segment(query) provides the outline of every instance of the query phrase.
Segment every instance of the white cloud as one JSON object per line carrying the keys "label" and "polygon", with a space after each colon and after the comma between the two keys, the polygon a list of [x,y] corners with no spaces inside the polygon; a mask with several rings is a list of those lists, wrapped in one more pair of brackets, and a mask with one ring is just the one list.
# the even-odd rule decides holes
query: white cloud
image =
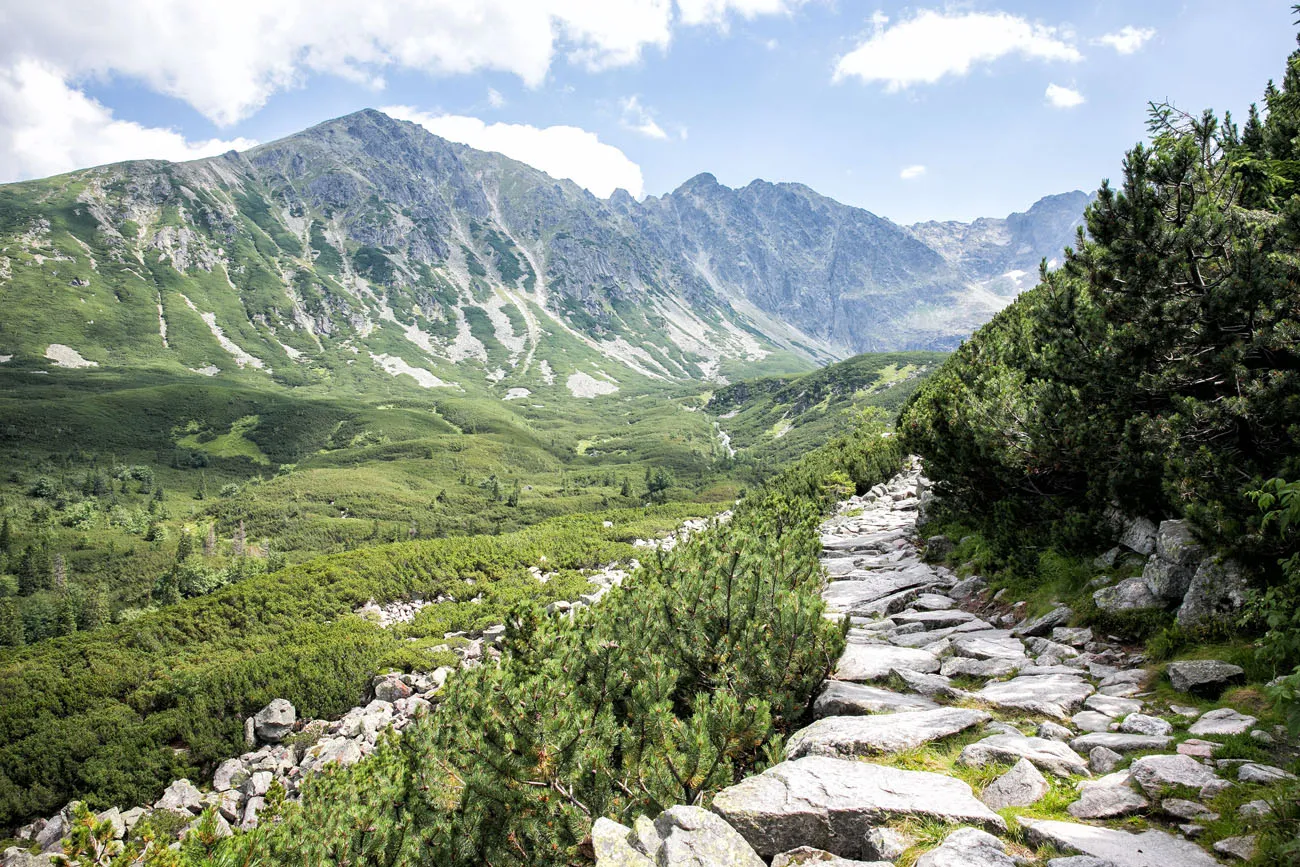
{"label": "white cloud", "polygon": [[901,170],[899,176],[903,180],[911,180],[919,178],[925,175],[927,171],[926,165],[916,164],[905,167]]}
{"label": "white cloud", "polygon": [[725,27],[729,16],[734,14],[746,19],[752,19],[761,15],[787,14],[807,0],[676,0],[681,20],[684,24],[691,25],[711,24]]}
{"label": "white cloud", "polygon": [[804,0],[587,0],[374,0],[361,6],[352,0],[229,0],[219,3],[137,0],[124,4],[71,0],[7,3],[0,29],[0,69],[31,57],[61,71],[66,81],[116,77],[137,81],[157,92],[181,99],[218,125],[231,125],[258,110],[276,92],[300,86],[313,74],[336,75],[374,87],[383,87],[385,69],[413,70],[442,75],[489,70],[513,74],[530,88],[543,84],[557,55],[593,71],[638,63],[647,49],[667,49],[675,25],[725,25],[731,16],[751,17],[786,12]]}
{"label": "white cloud", "polygon": [[522,124],[488,123],[473,117],[453,115],[436,115],[407,106],[391,106],[380,109],[394,118],[415,122],[437,135],[478,149],[497,152],[535,167],[555,177],[570,179],[600,197],[607,197],[620,187],[639,198],[645,193],[641,168],[616,147],[600,141],[595,134],[577,127],[559,125],[542,128]]}
{"label": "white cloud", "polygon": [[500,108],[506,105],[506,99],[499,91],[494,88],[489,87],[487,97],[489,105],[493,108]]}
{"label": "white cloud", "polygon": [[1065,109],[1077,107],[1085,102],[1085,98],[1079,91],[1052,83],[1047,86],[1045,94],[1047,101],[1052,107]]}
{"label": "white cloud", "polygon": [[641,104],[638,96],[634,95],[620,100],[622,111],[621,124],[625,127],[648,137],[663,140],[669,136],[655,120],[652,113]]}
{"label": "white cloud", "polygon": [[866,82],[883,82],[889,92],[896,92],[915,84],[932,84],[949,75],[966,75],[976,64],[989,63],[1011,54],[1036,60],[1078,62],[1083,56],[1060,30],[1003,12],[959,12],[923,10],[912,17],[888,27],[888,19],[878,14],[873,18],[874,32],[869,38],[836,62],[834,81],[854,77]]}
{"label": "white cloud", "polygon": [[37,61],[25,60],[9,68],[0,68],[0,177],[0,182],[47,176],[79,168],[132,159],[154,158],[172,160],[189,160],[253,146],[256,142],[248,139],[189,141],[173,130],[146,126],[114,118],[110,109],[67,85],[59,71]]}
{"label": "white cloud", "polygon": [[1109,46],[1119,53],[1125,55],[1135,53],[1148,41],[1155,36],[1156,32],[1154,28],[1137,28],[1130,25],[1122,28],[1117,32],[1103,35],[1095,42]]}

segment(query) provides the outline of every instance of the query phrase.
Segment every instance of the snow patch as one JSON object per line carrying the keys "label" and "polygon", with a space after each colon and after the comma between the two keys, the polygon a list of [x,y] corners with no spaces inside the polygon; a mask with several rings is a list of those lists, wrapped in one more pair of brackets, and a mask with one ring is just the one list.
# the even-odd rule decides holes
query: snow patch
{"label": "snow patch", "polygon": [[614,383],[596,379],[585,372],[577,372],[569,376],[566,381],[566,386],[574,397],[592,398],[617,392],[620,388]]}
{"label": "snow patch", "polygon": [[256,369],[264,369],[264,363],[244,350],[227,337],[221,327],[217,324],[215,313],[199,311],[195,304],[186,296],[182,294],[182,298],[190,309],[198,313],[220,345],[226,351],[233,357],[240,368],[251,366]]}
{"label": "snow patch", "polygon": [[67,368],[87,368],[99,366],[97,362],[91,361],[84,358],[75,350],[68,346],[61,344],[51,344],[46,349],[44,357],[54,362],[56,366]]}
{"label": "snow patch", "polygon": [[386,372],[395,377],[404,374],[412,377],[421,386],[425,388],[444,387],[451,387],[455,385],[441,380],[428,370],[411,366],[404,359],[386,354],[379,354],[369,353],[371,358],[383,368]]}
{"label": "snow patch", "polygon": [[0,363],[6,363],[10,361],[14,357],[11,353],[6,355],[0,355]]}
{"label": "snow patch", "polygon": [[525,398],[531,396],[531,391],[528,389],[520,387],[509,388],[502,400],[507,401]]}

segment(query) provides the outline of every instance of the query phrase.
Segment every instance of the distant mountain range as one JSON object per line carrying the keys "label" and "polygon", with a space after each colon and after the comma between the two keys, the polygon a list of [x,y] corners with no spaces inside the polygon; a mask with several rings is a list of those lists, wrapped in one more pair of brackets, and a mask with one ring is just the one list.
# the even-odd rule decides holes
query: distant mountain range
{"label": "distant mountain range", "polygon": [[701,173],[667,195],[638,201],[620,190],[607,201],[513,159],[446,141],[415,125],[367,109],[248,151],[185,163],[138,160],[0,188],[0,359],[13,366],[146,366],[277,379],[287,385],[402,374],[428,388],[536,389],[564,381],[575,394],[603,394],[633,380],[720,380],[741,375],[797,371],[865,351],[951,348],[1035,280],[1040,259],[1056,259],[1073,238],[1089,196],[1079,191],[1044,198],[1024,213],[997,219],[904,226],[825,197],[800,184],[755,182],[734,190]]}

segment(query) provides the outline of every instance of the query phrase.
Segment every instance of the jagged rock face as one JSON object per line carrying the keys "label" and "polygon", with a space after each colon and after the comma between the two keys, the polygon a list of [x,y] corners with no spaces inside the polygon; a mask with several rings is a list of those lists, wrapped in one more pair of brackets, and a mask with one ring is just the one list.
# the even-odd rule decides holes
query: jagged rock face
{"label": "jagged rock face", "polygon": [[[123,365],[169,349],[165,317],[208,315],[239,348],[273,371],[346,345],[386,356],[393,340],[409,340],[411,352],[448,365],[480,362],[484,374],[515,363],[548,332],[573,331],[595,354],[644,376],[681,380],[716,378],[720,361],[754,362],[779,349],[817,364],[868,350],[951,348],[1034,281],[992,294],[985,285],[998,268],[1068,243],[1087,196],[1076,193],[1004,220],[984,221],[1000,230],[910,230],[796,184],[759,182],[733,190],[702,174],[667,195],[638,202],[623,193],[602,201],[578,186],[502,156],[453,143],[374,111],[362,111],[250,150],[182,164],[150,161],[116,164],[9,188],[24,217],[0,238],[8,263],[0,278],[0,299],[21,305],[25,298],[5,296],[6,282],[20,288],[48,260],[76,262],[58,279],[81,295],[112,294],[122,306],[111,314],[142,329],[130,339],[96,348],[91,334],[58,335],[55,316],[34,322],[43,346],[66,343],[87,356]],[[510,359],[492,358],[470,326],[486,317],[503,337]],[[215,358],[176,357],[193,371],[227,360],[213,344]],[[0,349],[35,355],[0,329]],[[389,339],[366,345],[371,332],[386,330]]]}

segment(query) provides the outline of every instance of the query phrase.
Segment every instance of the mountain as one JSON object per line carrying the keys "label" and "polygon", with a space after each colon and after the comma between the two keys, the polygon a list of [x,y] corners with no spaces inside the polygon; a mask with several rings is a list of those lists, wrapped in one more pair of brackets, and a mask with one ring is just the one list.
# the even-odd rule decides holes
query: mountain
{"label": "mountain", "polygon": [[443,140],[420,127],[367,109],[248,151],[185,163],[133,161],[0,188],[0,359],[21,367],[140,366],[273,379],[287,385],[362,383],[387,374],[427,388],[467,389],[501,395],[566,386],[575,397],[607,394],[629,385],[797,372],[865,350],[948,349],[1012,299],[1042,256],[1054,256],[1070,240],[1087,197],[1081,192],[1052,197],[1006,219],[903,227],[795,184],[758,182],[733,190],[702,174],[666,195],[637,202],[621,190],[605,201],[517,161]]}

